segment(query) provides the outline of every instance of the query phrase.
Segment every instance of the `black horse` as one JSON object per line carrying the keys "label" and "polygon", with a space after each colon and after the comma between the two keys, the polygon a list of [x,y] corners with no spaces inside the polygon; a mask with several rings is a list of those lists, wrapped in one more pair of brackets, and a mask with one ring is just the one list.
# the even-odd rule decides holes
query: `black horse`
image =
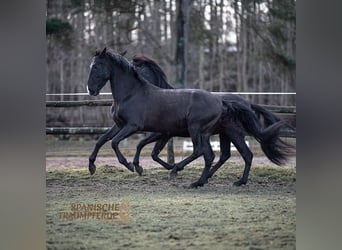
{"label": "black horse", "polygon": [[[114,112],[115,120],[119,130],[112,140],[112,146],[118,158],[119,162],[129,168],[130,165],[120,151],[118,145],[120,141],[138,131],[158,132],[164,134],[169,133],[173,135],[179,133],[183,134],[188,133],[192,139],[194,146],[194,151],[190,158],[196,158],[203,155],[205,164],[201,178],[190,186],[196,187],[205,183],[213,160],[215,156],[211,148],[209,139],[216,127],[221,117],[223,111],[221,99],[208,92],[201,90],[172,90],[158,88],[137,76],[137,72],[125,58],[118,54],[107,53],[105,48],[102,52],[97,52],[92,62],[87,86],[90,95],[97,96],[108,80],[110,81],[113,98],[115,102]],[[182,167],[189,162],[185,160],[178,166]],[[95,171],[94,166],[89,166],[91,174]]]}
{"label": "black horse", "polygon": [[[220,158],[213,168],[209,171],[208,179],[229,159],[231,154],[230,149],[230,143],[233,142],[245,161],[245,168],[243,176],[240,180],[234,183],[234,185],[247,184],[248,177],[253,155],[244,141],[244,136],[249,133],[244,128],[240,120],[244,118],[243,114],[238,119],[233,121],[226,118],[222,119],[223,126],[226,127],[227,132],[223,133],[222,126],[220,131],[216,131],[214,132],[219,133],[221,154]],[[166,86],[166,88],[172,88],[171,84],[168,84],[166,75],[160,67],[154,60],[143,55],[134,55],[132,64],[141,72],[144,72],[145,77],[152,83],[157,86]],[[170,136],[163,134],[152,134],[144,139],[138,144],[133,163],[135,166],[139,166],[139,158],[142,148],[146,145],[152,142],[157,141],[151,155],[154,160],[159,163],[167,169],[173,169],[170,176],[174,178],[177,173],[176,171],[183,170],[165,162],[158,156],[170,138]],[[262,118],[264,122],[264,126],[268,127],[281,120],[277,116],[260,106],[252,103],[236,95],[230,94],[222,94],[221,96],[225,104],[230,105],[235,102],[237,102],[254,111],[258,118]],[[277,165],[280,165],[285,162],[287,157],[293,147],[280,140],[279,136],[273,135],[272,144],[276,150],[270,150],[270,147],[264,145],[265,143],[261,144],[264,151],[268,158]],[[179,134],[175,136],[189,136]],[[273,156],[277,154],[277,158]]]}
{"label": "black horse", "polygon": [[[240,115],[246,114],[240,121],[248,132],[252,134],[259,140],[266,155],[275,162],[279,162],[285,157],[281,151],[283,145],[279,144],[278,132],[283,123],[277,122],[263,131],[260,130],[259,122],[256,116],[247,106],[235,101],[225,102],[222,98],[200,90],[163,90],[151,85],[143,78],[139,77],[136,70],[121,55],[108,53],[105,48],[102,52],[97,52],[93,60],[88,81],[88,90],[91,95],[97,95],[106,82],[110,79],[115,106],[114,116],[118,131],[113,139],[112,144],[120,162],[130,169],[134,167],[128,163],[118,148],[118,142],[137,131],[150,131],[159,133],[169,138],[176,135],[191,136],[194,146],[194,151],[192,155],[175,166],[177,170],[181,170],[187,164],[203,154],[205,162],[205,167],[199,180],[190,186],[194,187],[201,186],[206,182],[211,164],[214,158],[214,154],[210,146],[209,136],[217,131],[224,131],[222,137],[227,134],[234,144],[239,146],[240,136],[234,137],[228,133],[233,128],[229,124]],[[89,168],[92,175],[95,171],[95,166],[90,157]],[[241,182],[247,182],[247,178],[245,172]],[[222,121],[228,125],[222,125]]]}
{"label": "black horse", "polygon": [[[140,62],[136,61],[133,65],[136,71],[136,76],[143,81],[146,81],[147,78],[150,83],[152,83],[160,88],[167,89],[173,89],[173,87],[168,84],[166,75],[162,70],[157,68],[153,69],[152,67],[146,67],[144,62],[142,59]],[[93,169],[91,171],[92,175],[96,168],[94,164],[98,153],[100,149],[104,144],[110,140],[112,140],[114,136],[118,133],[120,129],[115,121],[115,110],[116,104],[114,99],[111,108],[111,113],[113,117],[114,122],[115,122],[113,126],[104,134],[99,138],[95,145],[94,149],[89,158],[89,169]],[[143,169],[139,164],[133,164],[129,163],[126,167],[131,171],[134,172],[134,168],[138,173],[140,175],[142,175]],[[139,58],[152,62],[153,60],[149,58],[145,57],[141,55]],[[119,55],[123,56],[126,54],[126,50]],[[152,65],[156,65],[158,68],[157,62]],[[138,154],[137,158],[138,160],[139,156]]]}

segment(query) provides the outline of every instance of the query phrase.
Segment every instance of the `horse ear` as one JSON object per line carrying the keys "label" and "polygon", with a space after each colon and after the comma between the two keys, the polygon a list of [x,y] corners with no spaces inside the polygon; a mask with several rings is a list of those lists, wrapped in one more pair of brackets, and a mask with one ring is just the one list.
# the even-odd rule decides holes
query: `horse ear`
{"label": "horse ear", "polygon": [[122,55],[120,56],[125,56],[125,55],[127,52],[127,50],[124,51],[118,54]]}
{"label": "horse ear", "polygon": [[106,46],[102,51],[100,55],[100,57],[104,57],[106,53]]}

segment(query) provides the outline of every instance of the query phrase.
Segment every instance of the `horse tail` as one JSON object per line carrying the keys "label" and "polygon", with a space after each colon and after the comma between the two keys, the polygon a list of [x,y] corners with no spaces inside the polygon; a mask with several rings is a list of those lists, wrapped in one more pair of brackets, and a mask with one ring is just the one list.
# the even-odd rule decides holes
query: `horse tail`
{"label": "horse tail", "polygon": [[[260,121],[261,116],[262,117],[264,122],[264,127],[266,128],[277,122],[279,122],[281,119],[277,116],[271,112],[259,105],[255,104],[251,104],[251,107],[257,116]],[[291,125],[288,123],[284,123],[284,126],[288,127],[291,130],[295,130],[295,128]]]}
{"label": "horse tail", "polygon": [[[262,150],[265,154],[269,160],[278,165],[283,165],[291,154],[292,152],[293,146],[287,143],[280,139],[280,129],[287,124],[285,121],[281,120],[274,115],[272,116],[268,115],[269,111],[265,112],[262,107],[254,107],[255,109],[250,109],[247,105],[237,102],[226,102],[225,105],[227,108],[227,112],[230,117],[232,121],[236,121],[240,122],[247,133],[251,135],[260,143]],[[263,129],[262,126],[257,115],[252,111],[256,109],[261,112],[258,114],[264,114],[265,124],[270,125]]]}
{"label": "horse tail", "polygon": [[281,120],[280,119],[280,118],[275,115],[266,109],[259,105],[255,104],[251,104],[251,108],[253,109],[256,114],[259,120],[261,116],[262,116],[264,123],[265,127],[267,127]]}

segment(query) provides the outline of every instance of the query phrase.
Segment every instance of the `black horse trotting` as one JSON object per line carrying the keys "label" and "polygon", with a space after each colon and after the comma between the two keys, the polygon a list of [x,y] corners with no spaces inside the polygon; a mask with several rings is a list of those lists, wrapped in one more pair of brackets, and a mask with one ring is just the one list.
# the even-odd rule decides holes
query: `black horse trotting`
{"label": "black horse trotting", "polygon": [[[130,65],[121,55],[114,55],[103,50],[94,57],[88,83],[89,94],[97,95],[107,80],[110,80],[116,107],[113,115],[116,125],[99,140],[89,160],[89,169],[92,175],[95,171],[94,163],[98,149],[107,141],[113,138],[112,145],[118,157],[119,161],[132,171],[136,170],[141,175],[142,169],[139,165],[139,155],[142,147],[148,143],[158,140],[152,152],[152,158],[168,169],[173,169],[171,174],[175,175],[187,164],[203,154],[205,161],[205,167],[199,180],[192,184],[193,188],[204,184],[230,156],[230,141],[234,144],[242,156],[245,162],[245,168],[242,178],[233,184],[238,185],[247,183],[248,176],[253,155],[246,144],[244,139],[246,132],[256,137],[259,141],[267,157],[278,165],[287,157],[288,146],[279,139],[279,130],[283,123],[270,112],[255,104],[251,104],[242,98],[235,95],[227,94],[215,97],[208,92],[197,90],[162,90],[152,86],[147,81],[165,88],[172,88],[167,82],[165,75],[157,64],[152,61],[153,70],[147,71],[143,68],[145,62],[150,62],[146,56],[142,62],[139,58],[134,58],[135,68]],[[171,166],[159,158],[158,154],[171,136],[190,136],[194,144],[194,151],[192,155],[174,166]],[[139,143],[133,163],[128,163],[118,148],[118,143],[124,138],[138,130],[155,132]],[[219,132],[221,148],[221,155],[219,161],[210,169],[211,164],[214,158],[214,154],[209,143],[209,136]],[[259,122],[258,115],[263,117],[265,126],[270,126],[264,132]],[[120,82],[129,83],[125,85]]]}
{"label": "black horse trotting", "polygon": [[[111,85],[112,94],[116,105],[114,117],[119,122],[118,126],[119,130],[112,139],[112,146],[118,158],[119,162],[130,169],[130,165],[120,151],[118,146],[119,142],[137,131],[143,131],[174,134],[178,131],[187,131],[192,139],[194,146],[194,153],[188,158],[193,159],[202,155],[204,157],[205,165],[201,178],[196,182],[192,184],[192,188],[202,185],[206,182],[212,162],[214,158],[214,154],[211,148],[209,139],[216,127],[222,115],[222,102],[220,98],[208,92],[201,90],[170,90],[157,88],[137,76],[136,71],[127,60],[118,54],[108,53],[105,48],[102,52],[97,52],[92,62],[87,86],[90,95],[97,96],[108,80]],[[182,168],[188,162],[185,160],[178,164]],[[89,168],[90,172],[94,173],[94,169]],[[94,168],[96,165],[88,166]]]}

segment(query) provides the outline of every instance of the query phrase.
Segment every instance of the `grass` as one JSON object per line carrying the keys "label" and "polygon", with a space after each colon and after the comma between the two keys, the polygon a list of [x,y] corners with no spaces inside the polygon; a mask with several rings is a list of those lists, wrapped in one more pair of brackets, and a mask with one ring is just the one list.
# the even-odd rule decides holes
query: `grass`
{"label": "grass", "polygon": [[[246,186],[236,187],[231,184],[242,174],[243,168],[242,164],[226,163],[205,186],[197,189],[190,189],[186,188],[190,183],[198,179],[202,170],[202,166],[193,164],[188,166],[181,172],[176,180],[169,180],[169,172],[159,167],[147,167],[142,177],[121,167],[111,166],[98,166],[96,174],[91,177],[86,169],[57,169],[47,170],[46,175],[47,194],[46,211],[47,249],[54,249],[295,249],[295,231],[296,203],[295,194],[296,172],[295,167],[279,167],[271,165],[252,165],[249,182]],[[119,204],[128,203],[130,207],[128,223],[105,223],[100,220],[93,219],[79,220],[67,220],[59,217],[59,211],[71,211],[71,206],[78,203],[87,204]]]}

